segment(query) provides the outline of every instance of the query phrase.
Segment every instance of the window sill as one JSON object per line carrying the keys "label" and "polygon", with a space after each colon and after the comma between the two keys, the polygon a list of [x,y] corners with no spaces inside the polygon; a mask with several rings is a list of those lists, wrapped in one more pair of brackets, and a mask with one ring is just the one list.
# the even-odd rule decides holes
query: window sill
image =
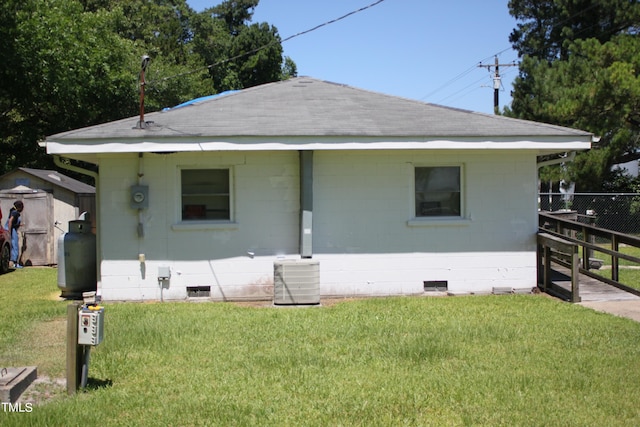
{"label": "window sill", "polygon": [[413,218],[407,221],[407,225],[410,227],[446,227],[444,226],[452,227],[467,226],[471,225],[472,221],[471,219],[458,217],[426,217],[424,218]]}
{"label": "window sill", "polygon": [[215,221],[198,220],[194,221],[185,221],[174,224],[171,225],[171,229],[175,231],[189,231],[212,230],[230,230],[239,228],[239,224],[235,222],[223,221]]}

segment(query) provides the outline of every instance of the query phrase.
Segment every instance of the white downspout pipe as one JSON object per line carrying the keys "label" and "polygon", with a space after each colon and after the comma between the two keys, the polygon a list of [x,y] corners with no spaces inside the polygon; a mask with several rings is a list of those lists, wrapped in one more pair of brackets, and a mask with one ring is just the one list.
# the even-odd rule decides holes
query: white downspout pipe
{"label": "white downspout pipe", "polygon": [[97,187],[98,183],[98,173],[93,171],[82,168],[71,164],[72,163],[67,164],[62,161],[60,155],[53,155],[54,163],[61,168],[79,173],[94,178],[96,187]]}
{"label": "white downspout pipe", "polygon": [[[555,159],[552,159],[540,162],[537,163],[537,167],[538,171],[543,167],[548,166],[571,162],[575,159],[576,155],[576,151],[571,151],[573,152],[565,153],[565,155]],[[551,207],[552,201],[551,189],[549,191],[549,204]],[[539,195],[538,197],[538,209],[541,201]],[[538,184],[539,182],[539,175],[538,177]],[[551,188],[551,182],[549,187]]]}
{"label": "white downspout pipe", "polygon": [[539,169],[546,166],[554,165],[558,164],[571,162],[575,159],[576,155],[576,151],[571,151],[573,152],[565,153],[564,157],[560,157],[555,159],[548,160],[540,162],[537,163],[537,168]]}

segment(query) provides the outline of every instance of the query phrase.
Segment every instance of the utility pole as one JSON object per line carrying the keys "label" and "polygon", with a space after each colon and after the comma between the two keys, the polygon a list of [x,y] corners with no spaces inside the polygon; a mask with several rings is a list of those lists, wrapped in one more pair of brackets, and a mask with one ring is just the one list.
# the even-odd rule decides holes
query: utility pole
{"label": "utility pole", "polygon": [[495,57],[495,63],[492,65],[485,65],[481,63],[477,67],[486,68],[491,72],[491,67],[494,67],[495,72],[493,77],[494,99],[494,113],[498,115],[499,109],[499,90],[501,86],[501,78],[499,70],[500,66],[505,67],[514,66],[518,65],[514,62],[509,64],[500,64],[497,55]]}

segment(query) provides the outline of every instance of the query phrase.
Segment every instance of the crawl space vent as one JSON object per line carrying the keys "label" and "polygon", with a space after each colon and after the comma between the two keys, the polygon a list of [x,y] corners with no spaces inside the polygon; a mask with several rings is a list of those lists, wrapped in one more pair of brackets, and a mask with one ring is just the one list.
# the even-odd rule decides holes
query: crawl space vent
{"label": "crawl space vent", "polygon": [[446,281],[425,281],[423,282],[424,288],[424,292],[436,292],[447,291],[448,289],[448,282]]}
{"label": "crawl space vent", "polygon": [[187,287],[187,296],[190,298],[205,297],[209,297],[210,295],[210,286],[195,286],[191,287]]}

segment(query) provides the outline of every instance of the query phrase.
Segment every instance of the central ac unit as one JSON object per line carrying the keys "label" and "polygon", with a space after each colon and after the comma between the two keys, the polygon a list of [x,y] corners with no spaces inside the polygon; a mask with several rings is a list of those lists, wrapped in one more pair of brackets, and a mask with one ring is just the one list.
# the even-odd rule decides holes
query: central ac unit
{"label": "central ac unit", "polygon": [[319,267],[319,262],[306,259],[300,260],[281,260],[274,262],[274,304],[279,305],[320,304]]}

